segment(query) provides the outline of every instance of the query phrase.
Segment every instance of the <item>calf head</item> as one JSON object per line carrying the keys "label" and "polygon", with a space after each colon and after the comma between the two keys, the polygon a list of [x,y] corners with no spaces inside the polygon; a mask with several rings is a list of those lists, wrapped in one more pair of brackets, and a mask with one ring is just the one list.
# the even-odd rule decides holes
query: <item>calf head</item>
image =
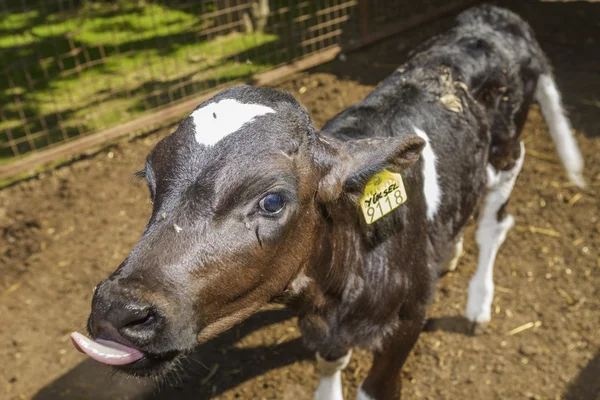
{"label": "calf head", "polygon": [[137,245],[113,274],[99,284],[95,290],[88,327],[92,340],[74,332],[73,337],[76,346],[99,361],[138,375],[159,374],[167,370],[176,357],[248,317],[274,298],[283,294],[298,275],[307,270],[314,259],[324,220],[324,205],[352,197],[374,172],[386,168],[399,171],[417,159],[424,142],[417,137],[378,139],[341,142],[322,138],[317,134],[307,113],[289,94],[271,89],[242,86],[226,90],[199,106],[172,134],[160,141],[148,156],[145,168],[140,174],[147,180],[153,207],[152,215]]}

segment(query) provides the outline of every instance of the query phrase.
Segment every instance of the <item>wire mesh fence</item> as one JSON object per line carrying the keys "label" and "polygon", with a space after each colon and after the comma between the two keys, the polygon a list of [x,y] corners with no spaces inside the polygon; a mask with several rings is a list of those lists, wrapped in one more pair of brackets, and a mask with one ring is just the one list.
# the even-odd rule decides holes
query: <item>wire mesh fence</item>
{"label": "wire mesh fence", "polygon": [[254,75],[345,43],[351,43],[368,34],[373,34],[412,16],[448,4],[447,0],[410,1],[405,0],[158,0],[0,0],[0,166],[19,156],[51,147],[127,122],[212,89],[248,79]]}

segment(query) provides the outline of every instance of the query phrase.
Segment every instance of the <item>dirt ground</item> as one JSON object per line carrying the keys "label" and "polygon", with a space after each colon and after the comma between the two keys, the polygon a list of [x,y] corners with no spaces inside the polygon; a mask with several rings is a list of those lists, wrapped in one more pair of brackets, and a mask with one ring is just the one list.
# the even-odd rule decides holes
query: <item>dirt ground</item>
{"label": "dirt ground", "polygon": [[[476,249],[470,228],[458,270],[442,278],[429,313],[436,323],[433,329],[422,334],[404,370],[404,399],[600,399],[600,136],[600,2],[503,2],[527,17],[556,67],[557,76],[586,161],[589,188],[581,192],[568,183],[557,158],[537,106],[532,109],[524,133],[528,154],[509,207],[517,222],[498,255],[495,274],[496,290],[493,320],[485,334],[473,337],[464,334],[462,315],[466,298],[466,288],[476,263]],[[150,213],[145,185],[130,178],[131,173],[140,168],[149,150],[167,131],[110,147],[97,155],[0,191],[0,399],[282,399],[295,400],[310,399],[318,380],[311,355],[302,348],[294,317],[288,311],[274,307],[263,311],[231,331],[202,346],[190,361],[183,364],[183,371],[161,383],[139,381],[111,373],[74,350],[67,335],[74,329],[83,329],[89,311],[92,287],[120,264],[138,238]],[[436,24],[385,42],[289,80],[278,86],[291,91],[308,109],[319,126],[342,109],[361,99],[402,61],[405,50],[444,25]],[[356,387],[369,371],[370,355],[358,350],[343,375],[348,398],[355,398]],[[509,331],[521,327],[522,331],[510,335]]]}

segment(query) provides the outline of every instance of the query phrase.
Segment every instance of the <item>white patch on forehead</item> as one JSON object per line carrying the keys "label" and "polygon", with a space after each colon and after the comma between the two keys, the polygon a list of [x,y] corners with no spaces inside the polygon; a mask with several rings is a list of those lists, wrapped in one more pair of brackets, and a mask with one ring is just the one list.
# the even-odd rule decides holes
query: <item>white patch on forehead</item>
{"label": "white patch on forehead", "polygon": [[255,117],[276,112],[271,108],[263,105],[255,104],[247,104],[241,103],[234,99],[226,99],[206,105],[194,111],[191,115],[195,128],[195,138],[198,143],[210,146],[215,144],[228,135],[239,130],[243,125],[252,121]]}
{"label": "white patch on forehead", "polygon": [[429,220],[433,219],[438,209],[441,202],[442,192],[438,180],[438,176],[436,168],[436,155],[435,155],[428,136],[423,130],[413,127],[415,133],[425,141],[426,145],[422,152],[423,163],[424,189],[424,193],[427,206],[427,216]]}

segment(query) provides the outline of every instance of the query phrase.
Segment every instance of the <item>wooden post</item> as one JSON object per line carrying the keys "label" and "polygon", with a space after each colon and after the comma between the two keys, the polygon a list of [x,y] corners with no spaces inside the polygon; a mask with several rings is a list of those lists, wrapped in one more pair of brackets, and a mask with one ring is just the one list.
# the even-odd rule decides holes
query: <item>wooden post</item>
{"label": "wooden post", "polygon": [[359,0],[359,6],[360,28],[360,32],[361,40],[365,40],[368,36],[368,10],[369,0]]}

